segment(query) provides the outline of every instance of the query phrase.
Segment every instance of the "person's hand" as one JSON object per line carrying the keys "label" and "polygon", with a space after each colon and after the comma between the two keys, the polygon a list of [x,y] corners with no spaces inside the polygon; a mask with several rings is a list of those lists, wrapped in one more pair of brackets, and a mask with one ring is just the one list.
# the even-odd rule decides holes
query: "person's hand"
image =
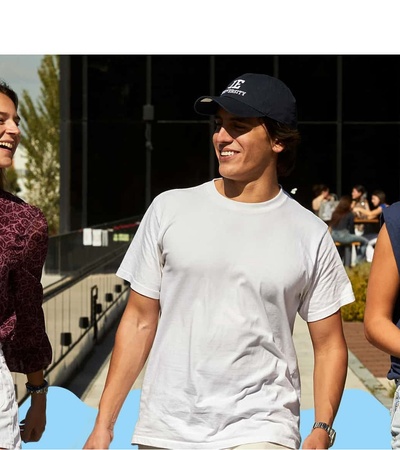
{"label": "person's hand", "polygon": [[112,430],[109,429],[109,428],[98,425],[97,424],[88,438],[83,448],[84,449],[102,449],[100,450],[108,449],[114,435]]}
{"label": "person's hand", "polygon": [[32,394],[31,397],[31,405],[28,410],[25,419],[22,420],[20,424],[20,432],[22,441],[26,443],[29,442],[35,442],[39,441],[45,429],[46,423],[46,394]]}
{"label": "person's hand", "polygon": [[303,443],[302,449],[328,449],[330,440],[328,434],[325,430],[319,428],[315,428],[306,438]]}

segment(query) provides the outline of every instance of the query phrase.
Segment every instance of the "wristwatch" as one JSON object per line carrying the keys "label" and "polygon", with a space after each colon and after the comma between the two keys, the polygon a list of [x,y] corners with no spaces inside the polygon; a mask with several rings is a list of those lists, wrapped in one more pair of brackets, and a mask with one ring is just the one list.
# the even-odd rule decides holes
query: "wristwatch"
{"label": "wristwatch", "polygon": [[314,429],[317,428],[321,428],[325,430],[328,434],[329,438],[329,447],[330,447],[334,444],[335,440],[336,434],[335,430],[329,425],[323,422],[315,422],[312,428]]}

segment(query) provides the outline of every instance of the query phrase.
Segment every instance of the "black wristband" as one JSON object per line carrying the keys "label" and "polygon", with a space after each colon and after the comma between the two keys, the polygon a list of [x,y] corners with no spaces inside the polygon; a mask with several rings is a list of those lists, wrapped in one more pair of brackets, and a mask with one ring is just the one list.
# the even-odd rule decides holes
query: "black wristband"
{"label": "black wristband", "polygon": [[44,380],[44,382],[42,385],[38,386],[33,385],[28,382],[25,384],[27,391],[31,394],[46,394],[48,391],[48,384],[47,380]]}

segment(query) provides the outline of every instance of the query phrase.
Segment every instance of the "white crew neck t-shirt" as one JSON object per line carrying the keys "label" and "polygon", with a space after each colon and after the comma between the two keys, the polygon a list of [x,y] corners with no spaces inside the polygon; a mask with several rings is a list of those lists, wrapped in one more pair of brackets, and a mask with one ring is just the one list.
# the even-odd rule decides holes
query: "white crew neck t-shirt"
{"label": "white crew neck t-shirt", "polygon": [[156,197],[147,211],[116,275],[130,282],[131,288],[141,294],[160,301],[161,314],[155,340],[150,353],[142,388],[139,417],[131,443],[174,449],[221,449],[247,443],[267,441],[299,449],[300,379],[292,333],[297,311],[305,321],[314,321],[327,317],[354,300],[352,288],[336,248],[325,223],[281,190],[275,198],[261,203],[244,203],[231,200],[218,193],[213,180],[196,187],[166,191]]}

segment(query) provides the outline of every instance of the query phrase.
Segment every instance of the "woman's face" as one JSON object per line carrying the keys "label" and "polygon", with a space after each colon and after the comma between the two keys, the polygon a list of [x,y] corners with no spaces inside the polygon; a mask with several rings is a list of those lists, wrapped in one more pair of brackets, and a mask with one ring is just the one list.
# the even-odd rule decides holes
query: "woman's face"
{"label": "woman's face", "polygon": [[19,123],[20,119],[17,113],[14,103],[7,95],[0,93],[0,168],[9,168],[12,164],[13,156],[20,142],[21,135],[19,127]]}
{"label": "woman's face", "polygon": [[371,198],[371,203],[376,207],[380,204],[380,200],[378,196],[374,195],[372,195]]}

